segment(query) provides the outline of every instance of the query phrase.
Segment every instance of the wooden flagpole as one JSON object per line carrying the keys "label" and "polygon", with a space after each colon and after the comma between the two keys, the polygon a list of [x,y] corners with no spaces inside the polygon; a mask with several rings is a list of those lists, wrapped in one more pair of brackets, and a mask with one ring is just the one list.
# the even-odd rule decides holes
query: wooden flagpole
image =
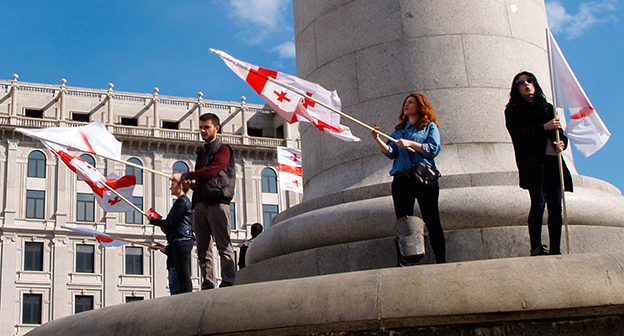
{"label": "wooden flagpole", "polygon": [[[153,173],[159,175],[169,178],[171,176],[167,174],[159,171],[157,171],[147,167],[127,161],[123,160],[111,159],[113,158],[102,156],[104,157],[120,163],[121,163],[137,168]],[[96,155],[98,155],[97,152]]]}
{"label": "wooden flagpole", "polygon": [[154,249],[158,249],[159,248],[154,245],[151,245],[146,243],[134,241],[118,237],[110,235],[107,234],[109,238],[137,245],[139,245]]}
{"label": "wooden flagpole", "polygon": [[[567,254],[570,254],[570,244],[568,224],[566,203],[565,196],[565,184],[563,168],[563,163],[562,152],[558,152],[557,156],[558,158],[558,163],[561,192],[562,200],[563,220],[565,231],[566,244]],[[546,27],[546,34],[548,53],[549,66],[551,81],[551,88],[553,96],[553,105],[554,117],[558,120],[558,114],[557,109],[554,105],[556,104],[556,91],[554,87],[554,77],[552,61],[552,47],[550,42],[549,31]],[[557,129],[555,130],[556,138],[556,142],[560,142],[560,137],[559,130]]]}

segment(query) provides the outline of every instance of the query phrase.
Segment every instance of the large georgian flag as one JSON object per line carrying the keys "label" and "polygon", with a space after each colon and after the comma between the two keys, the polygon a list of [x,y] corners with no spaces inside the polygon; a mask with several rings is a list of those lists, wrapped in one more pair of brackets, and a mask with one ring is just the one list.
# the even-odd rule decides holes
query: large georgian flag
{"label": "large georgian flag", "polygon": [[277,153],[279,174],[280,186],[281,190],[288,190],[303,194],[302,169],[302,162],[301,151],[296,149],[283,147],[277,147]]}
{"label": "large georgian flag", "polygon": [[102,232],[90,229],[84,228],[75,227],[61,226],[61,228],[65,228],[85,235],[93,235],[100,244],[105,247],[113,247],[127,245],[131,243],[124,240],[119,240],[118,238],[110,236],[110,235]]}
{"label": "large georgian flag", "polygon": [[565,129],[565,134],[584,157],[588,157],[597,151],[605,145],[611,135],[591,103],[560,49],[550,30],[547,30],[548,40],[548,47],[551,71],[551,76],[555,107],[569,109],[571,117]]}
{"label": "large georgian flag", "polygon": [[103,186],[102,181],[114,189],[127,199],[131,200],[134,187],[136,183],[136,177],[133,175],[127,175],[121,178],[113,173],[106,179],[99,170],[92,166],[81,158],[69,153],[62,147],[56,144],[43,140],[40,141],[71,170],[83,179],[90,187],[93,191],[99,205],[107,212],[125,212],[135,210],[130,205],[123,201],[115,194]]}
{"label": "large georgian flag", "polygon": [[88,125],[80,127],[52,127],[37,129],[31,129],[17,128],[16,130],[30,137],[54,143],[81,151],[101,156],[115,160],[121,160],[121,153],[122,145],[111,133],[107,131],[100,119]]}
{"label": "large georgian flag", "polygon": [[289,123],[293,123],[299,121],[312,123],[318,129],[345,141],[361,141],[358,137],[353,135],[348,127],[340,124],[340,115],[313,101],[303,96],[309,96],[337,110],[341,110],[341,102],[336,91],[329,91],[318,84],[306,81],[301,78],[254,65],[236,59],[224,52],[218,50],[210,49],[210,51],[220,56],[228,67],[244,80],[281,116]]}

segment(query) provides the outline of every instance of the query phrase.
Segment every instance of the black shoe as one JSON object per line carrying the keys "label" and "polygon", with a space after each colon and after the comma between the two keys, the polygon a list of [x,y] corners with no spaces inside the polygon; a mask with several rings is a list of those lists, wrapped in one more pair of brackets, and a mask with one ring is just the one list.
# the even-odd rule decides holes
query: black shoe
{"label": "black shoe", "polygon": [[547,245],[542,245],[536,248],[531,251],[531,256],[550,255],[550,254],[547,248]]}

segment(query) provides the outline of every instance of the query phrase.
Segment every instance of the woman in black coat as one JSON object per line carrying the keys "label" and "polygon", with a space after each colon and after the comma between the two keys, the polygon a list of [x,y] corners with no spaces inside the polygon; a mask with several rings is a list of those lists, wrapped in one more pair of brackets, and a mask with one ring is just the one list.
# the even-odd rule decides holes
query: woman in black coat
{"label": "woman in black coat", "polygon": [[[555,118],[553,106],[547,102],[543,92],[535,76],[529,72],[521,72],[514,77],[512,84],[509,101],[505,110],[506,127],[512,139],[519,176],[520,187],[529,191],[531,206],[528,218],[528,224],[531,246],[531,255],[561,254],[560,250],[562,225],[562,191],[558,160],[558,153],[567,148],[568,140],[561,130],[561,123],[559,119]],[[542,224],[544,211],[546,204],[548,209],[548,226],[550,242],[550,251],[541,241]],[[572,191],[572,179],[569,171],[563,161],[563,172],[566,191]],[[559,132],[560,141],[556,142],[556,132]]]}

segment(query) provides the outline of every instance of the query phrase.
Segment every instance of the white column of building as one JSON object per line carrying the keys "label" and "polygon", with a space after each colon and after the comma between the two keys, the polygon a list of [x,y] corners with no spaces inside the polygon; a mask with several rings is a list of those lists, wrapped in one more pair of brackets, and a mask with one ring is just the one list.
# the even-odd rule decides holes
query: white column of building
{"label": "white column of building", "polygon": [[56,190],[56,192],[52,192],[46,193],[46,196],[53,197],[56,204],[56,217],[55,226],[58,230],[61,226],[66,225],[69,213],[70,206],[69,202],[76,199],[74,195],[70,195],[69,191],[73,189],[69,187],[71,181],[71,177],[77,176],[72,172],[57,158],[56,160],[55,169],[50,169],[51,171],[55,170],[56,174],[49,174],[46,176],[56,176],[56,180],[54,177],[46,179],[46,190]]}
{"label": "white column of building", "polygon": [[114,87],[113,83],[109,83],[108,85],[109,89],[107,93],[107,103],[106,101],[107,107],[107,123],[111,126],[114,122],[113,110],[112,106],[113,94],[113,87]]}
{"label": "white column of building", "polygon": [[65,101],[67,90],[65,83],[68,81],[64,78],[62,79],[61,80],[61,86],[59,94],[59,110],[57,115],[59,120],[62,122],[66,121],[65,120],[65,105],[66,107]]}
{"label": "white column of building", "polygon": [[[17,94],[17,90],[18,86],[17,79],[19,76],[16,74],[13,75],[13,80],[11,84],[11,105],[9,113],[10,113],[10,118],[12,119],[17,116],[17,110],[16,103],[17,97],[16,99]],[[11,124],[17,124],[12,120]]]}
{"label": "white column of building", "polygon": [[[100,246],[102,249],[102,257],[101,261],[102,273],[102,281],[103,285],[102,292],[102,307],[112,306],[121,302],[117,300],[119,277],[120,271],[122,271],[122,267],[118,267],[117,264],[119,251],[123,251],[123,247],[118,247],[104,248]],[[117,222],[121,219],[122,215],[119,213],[115,213],[107,212],[105,218],[105,232],[115,231]],[[115,171],[117,163],[106,158],[106,176]]]}
{"label": "white column of building", "polygon": [[68,273],[71,271],[70,268],[72,264],[68,257],[69,255],[67,246],[68,242],[67,235],[56,236],[52,241],[52,247],[51,256],[52,264],[50,269],[52,278],[52,288],[50,301],[51,303],[51,320],[73,314],[69,310],[66,301],[68,294],[67,284],[68,280]]}
{"label": "white column of building", "polygon": [[[19,141],[15,140],[7,140],[8,145],[6,165],[5,195],[18,195],[16,188],[15,174],[16,168],[16,160]],[[4,212],[4,226],[13,226],[15,217],[17,202],[16,197],[7,197],[6,200]]]}
{"label": "white column of building", "polygon": [[[166,261],[163,254],[155,250],[151,254],[152,265],[153,289],[154,297],[159,297],[167,295],[166,287],[168,282],[166,268]],[[167,199],[169,197],[168,186],[168,179],[162,176],[154,174],[150,174],[153,180],[153,208],[164,217],[168,213],[169,209]],[[153,169],[157,171],[163,172],[163,153],[154,153],[153,162]],[[161,232],[160,228],[154,227],[153,233],[160,234]],[[169,168],[166,172],[170,172]]]}
{"label": "white column of building", "polygon": [[245,102],[246,98],[244,96],[242,97],[241,98],[241,114],[240,112],[241,118],[241,122],[242,136],[247,138],[248,134],[248,130],[246,114],[246,106]]}
{"label": "white column of building", "polygon": [[19,317],[19,311],[15,311],[16,294],[15,285],[17,270],[19,267],[17,264],[17,248],[16,244],[17,238],[14,234],[0,236],[0,335],[13,335],[15,331],[16,313]]}
{"label": "white column of building", "polygon": [[258,217],[256,204],[258,199],[262,199],[257,197],[254,189],[253,172],[253,167],[251,159],[244,158],[242,159],[243,165],[242,164],[243,176],[243,184],[242,197],[244,205],[243,213],[244,215],[241,222],[244,225],[256,222]]}
{"label": "white column of building", "polygon": [[103,249],[102,254],[102,277],[103,281],[102,296],[102,307],[108,307],[122,302],[118,300],[117,301],[119,276],[121,267],[117,267],[117,262],[119,253],[122,253],[124,247],[112,247],[106,248],[99,246]]}
{"label": "white column of building", "polygon": [[153,98],[152,106],[153,108],[153,118],[154,118],[152,127],[156,130],[160,128],[159,121],[159,114],[158,110],[159,96],[158,94],[159,90],[156,86],[153,90],[154,91]]}

